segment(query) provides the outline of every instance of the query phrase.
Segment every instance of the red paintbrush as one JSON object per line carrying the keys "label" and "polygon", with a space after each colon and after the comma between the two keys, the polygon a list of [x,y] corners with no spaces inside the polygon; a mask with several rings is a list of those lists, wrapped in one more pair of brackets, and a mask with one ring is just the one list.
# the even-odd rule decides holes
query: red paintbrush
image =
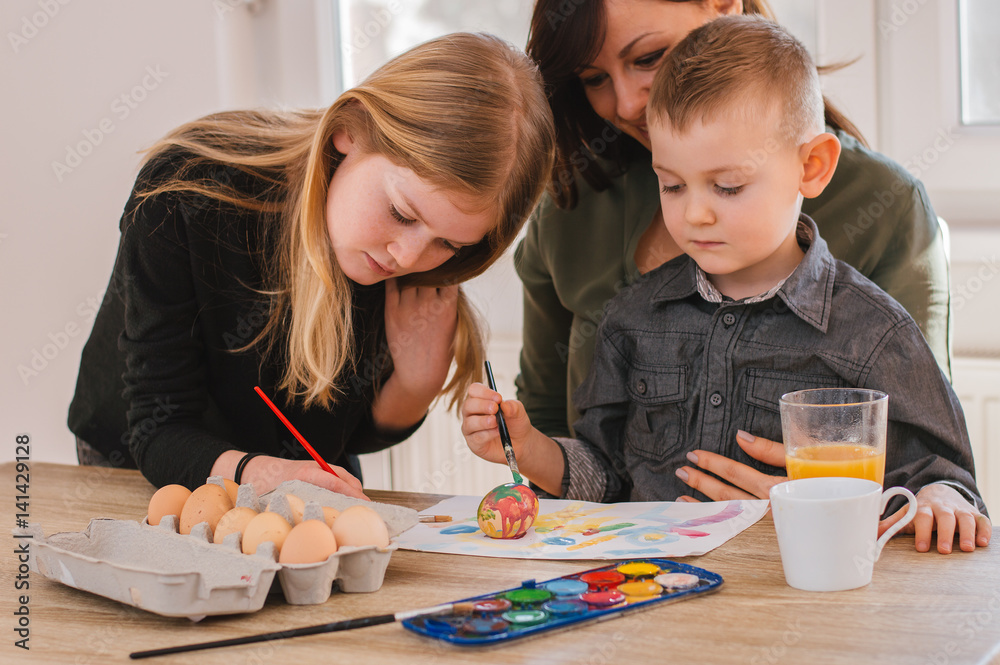
{"label": "red paintbrush", "polygon": [[338,474],[331,468],[297,430],[272,401],[266,395],[257,385],[253,388],[302,445],[321,468],[339,478]]}

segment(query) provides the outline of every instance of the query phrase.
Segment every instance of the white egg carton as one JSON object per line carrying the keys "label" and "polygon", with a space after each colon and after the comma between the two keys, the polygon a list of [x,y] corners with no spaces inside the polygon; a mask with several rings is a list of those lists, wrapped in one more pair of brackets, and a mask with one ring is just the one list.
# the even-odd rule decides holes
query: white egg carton
{"label": "white egg carton", "polygon": [[[264,496],[258,497],[251,484],[240,485],[235,506],[249,507],[259,512],[267,509],[280,515],[293,524],[291,509],[284,496],[291,493],[305,502],[304,519],[323,519],[322,507],[327,506],[342,511],[353,505],[363,504],[375,510],[386,523],[390,539],[389,545],[383,549],[375,546],[355,547],[347,546],[341,547],[323,562],[305,564],[281,564],[276,562],[277,553],[271,543],[263,543],[253,556],[265,558],[279,566],[277,577],[271,592],[282,592],[287,603],[296,605],[321,604],[328,600],[333,590],[333,583],[337,581],[339,590],[350,593],[365,593],[377,591],[381,587],[392,552],[399,548],[395,537],[420,521],[417,512],[408,508],[383,503],[363,501],[332,492],[303,481],[286,481]],[[241,553],[241,533],[229,534],[220,546]],[[159,527],[177,533],[176,517],[170,516],[161,520]],[[202,527],[207,538],[207,523],[192,528],[192,537]],[[207,481],[223,485],[221,478],[213,477]]]}
{"label": "white egg carton", "polygon": [[[322,506],[342,511],[351,506],[362,504],[374,509],[385,522],[390,538],[390,544],[384,548],[373,546],[358,547],[342,546],[325,561],[307,564],[279,564],[278,582],[287,603],[300,605],[325,603],[331,595],[334,581],[338,582],[339,590],[350,593],[365,593],[377,591],[381,587],[392,552],[399,548],[395,537],[420,521],[417,512],[411,509],[393,505],[356,499],[332,492],[303,481],[286,481],[254,504],[255,496],[251,485],[241,485],[236,506],[244,505],[260,511],[266,508],[281,515],[291,523],[291,510],[284,496],[292,493],[305,503],[303,519],[323,519]],[[240,534],[230,534],[223,544],[239,548]],[[265,544],[264,555],[274,556],[273,549]]]}
{"label": "white egg carton", "polygon": [[[197,622],[208,615],[247,613],[261,609],[269,592],[281,591],[289,604],[321,604],[330,598],[335,580],[342,591],[354,593],[379,590],[392,552],[399,547],[395,537],[418,522],[417,511],[399,506],[356,500],[297,480],[281,484],[270,496],[258,498],[251,485],[240,486],[237,504],[263,510],[267,501],[293,493],[306,503],[304,518],[322,518],[322,505],[341,510],[360,502],[373,508],[387,524],[391,542],[388,547],[342,547],[323,562],[308,564],[278,564],[274,545],[264,542],[253,556],[241,553],[239,533],[232,534],[221,544],[212,544],[208,523],[196,524],[188,535],[179,534],[175,515],[163,518],[158,526],[150,526],[146,518],[141,521],[93,518],[85,531],[58,533],[45,537],[38,523],[14,532],[32,536],[29,564],[31,570],[63,584],[164,616],[185,617]],[[277,500],[271,508],[289,520],[291,511],[287,501]]]}
{"label": "white egg carton", "polygon": [[29,566],[32,570],[66,585],[164,616],[186,617],[196,622],[209,615],[255,612],[262,607],[280,566],[271,558],[246,556],[227,548],[213,546],[208,541],[207,523],[194,529],[191,537],[179,535],[168,530],[145,527],[136,521],[95,518],[91,520],[85,531],[56,533],[44,538],[40,525],[32,524],[27,531],[33,536]]}

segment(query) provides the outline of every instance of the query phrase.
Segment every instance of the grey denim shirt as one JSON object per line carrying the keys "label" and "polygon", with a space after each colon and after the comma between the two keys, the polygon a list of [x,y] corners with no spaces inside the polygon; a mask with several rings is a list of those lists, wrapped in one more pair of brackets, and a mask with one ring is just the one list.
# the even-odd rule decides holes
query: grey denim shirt
{"label": "grey denim shirt", "polygon": [[[814,239],[800,264],[770,298],[711,303],[698,292],[696,263],[685,254],[650,272],[611,300],[599,331],[593,366],[573,397],[582,417],[574,424],[577,440],[558,440],[568,463],[563,495],[575,484],[603,490],[603,496],[586,498],[605,501],[671,501],[684,494],[707,500],[675,476],[675,470],[688,463],[685,454],[695,448],[715,452],[769,474],[783,475],[784,470],[761,463],[745,454],[735,441],[738,429],[779,442],[782,438],[778,401],[784,393],[808,388],[855,387],[882,390],[890,395],[885,487],[904,486],[914,492],[932,482],[947,481],[985,511],[975,483],[971,447],[961,405],[912,318],[897,302],[850,266],[833,258],[811,218],[801,217]],[[595,467],[604,478],[593,478]]]}

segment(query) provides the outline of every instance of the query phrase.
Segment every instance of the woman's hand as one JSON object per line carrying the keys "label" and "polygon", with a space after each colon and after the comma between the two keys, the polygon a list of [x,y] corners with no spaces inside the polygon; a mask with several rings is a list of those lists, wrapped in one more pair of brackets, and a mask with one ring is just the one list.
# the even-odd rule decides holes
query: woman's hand
{"label": "woman's hand", "polygon": [[[918,509],[916,516],[901,532],[915,535],[915,549],[920,552],[929,552],[933,531],[937,530],[937,552],[948,555],[952,550],[957,529],[960,549],[966,552],[974,551],[977,546],[986,547],[991,539],[992,525],[990,519],[984,515],[953,487],[943,483],[932,483],[924,487],[916,494]],[[879,523],[879,535],[903,517],[907,511],[906,507]]]}
{"label": "woman's hand", "polygon": [[393,363],[393,373],[377,394],[372,412],[374,422],[379,429],[387,431],[405,430],[421,419],[442,389],[449,373],[454,354],[453,345],[457,326],[458,286],[441,287],[408,287],[400,290],[396,279],[386,279],[385,326],[386,338]]}
{"label": "woman's hand", "polygon": [[305,481],[332,491],[359,499],[370,500],[365,495],[360,481],[342,467],[331,465],[332,469],[336,472],[336,476],[325,471],[313,460],[291,460],[268,456],[260,456],[250,459],[243,472],[241,481],[251,483],[259,496],[274,489],[283,481],[296,479]]}
{"label": "woman's hand", "polygon": [[[676,475],[689,486],[714,500],[759,499],[768,500],[770,488],[776,484],[786,481],[786,477],[768,475],[721,455],[701,450],[696,450],[688,453],[687,457],[697,468],[685,466],[676,471]],[[737,432],[737,444],[751,457],[772,466],[784,467],[785,462],[784,449],[782,444],[741,431]],[[686,495],[678,498],[679,501],[696,502],[694,498]],[[702,470],[715,474],[718,478],[706,474]]]}

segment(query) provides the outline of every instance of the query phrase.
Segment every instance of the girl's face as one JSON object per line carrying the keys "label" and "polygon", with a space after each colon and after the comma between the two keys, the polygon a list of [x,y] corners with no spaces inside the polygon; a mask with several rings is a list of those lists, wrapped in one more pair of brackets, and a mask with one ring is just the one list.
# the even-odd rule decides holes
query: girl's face
{"label": "girl's face", "polygon": [[392,277],[428,271],[446,263],[461,247],[478,244],[491,228],[493,221],[490,211],[468,212],[479,208],[470,195],[443,190],[419,178],[413,171],[397,165],[381,155],[364,152],[345,131],[334,136],[334,145],[345,157],[334,173],[328,192],[326,215],[328,232],[336,260],[348,278],[359,284],[370,285]]}
{"label": "girl's face", "polygon": [[682,40],[692,30],[721,15],[742,12],[742,1],[708,0],[704,2],[672,2],[664,0],[604,0],[607,27],[604,41],[596,58],[581,67],[579,76],[590,104],[598,115],[650,149],[645,110],[654,76],[664,55]]}

